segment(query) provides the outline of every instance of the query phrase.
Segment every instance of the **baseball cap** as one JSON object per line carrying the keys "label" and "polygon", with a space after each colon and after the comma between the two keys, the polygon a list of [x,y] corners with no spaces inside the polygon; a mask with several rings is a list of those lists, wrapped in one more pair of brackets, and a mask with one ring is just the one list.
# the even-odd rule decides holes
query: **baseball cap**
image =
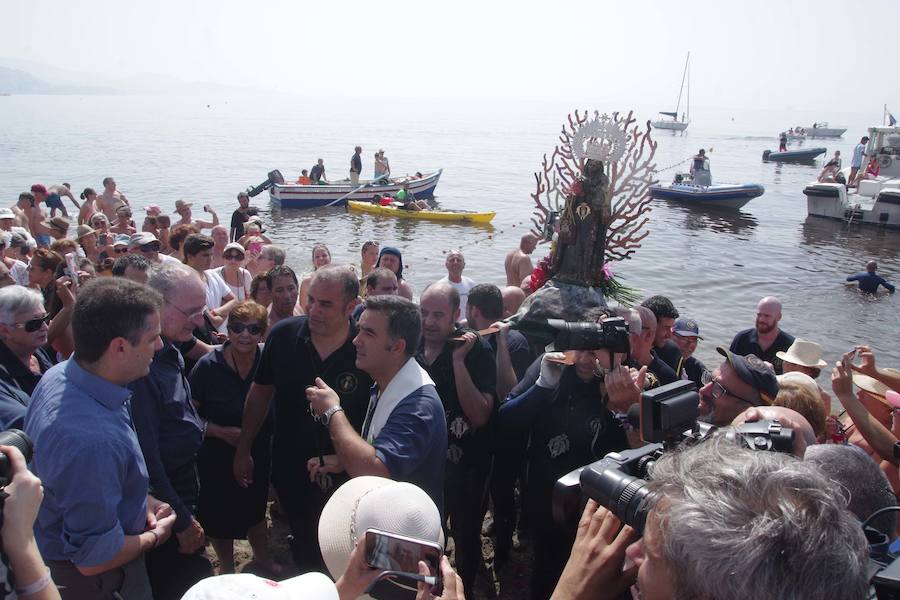
{"label": "baseball cap", "polygon": [[149,232],[139,232],[130,236],[129,241],[129,248],[133,248],[150,243],[159,241],[153,233]]}
{"label": "baseball cap", "polygon": [[129,246],[131,238],[131,236],[127,234],[119,234],[115,236],[113,244],[114,247],[123,245],[125,246]]}
{"label": "baseball cap", "polygon": [[339,596],[334,583],[325,574],[312,572],[278,582],[273,581],[250,574],[230,574],[206,578],[195,584],[182,596],[182,600],[245,600],[249,599],[262,600],[338,600]]}
{"label": "baseball cap", "polygon": [[684,318],[680,318],[676,320],[673,330],[675,334],[684,337],[695,337],[701,340],[704,339],[699,334],[699,328],[697,324],[693,319]]}
{"label": "baseball cap", "polygon": [[240,244],[236,242],[231,242],[224,247],[223,251],[223,255],[230,250],[238,251],[243,256],[247,255],[246,254],[245,248]]}
{"label": "baseball cap", "polygon": [[42,184],[38,183],[31,185],[30,191],[33,193],[39,193],[46,194],[47,192],[47,188]]}
{"label": "baseball cap", "polygon": [[728,362],[742,381],[756,390],[765,403],[771,405],[779,391],[778,381],[774,369],[760,358],[753,354],[742,356],[734,353],[724,347],[717,347],[717,352],[726,358]]}

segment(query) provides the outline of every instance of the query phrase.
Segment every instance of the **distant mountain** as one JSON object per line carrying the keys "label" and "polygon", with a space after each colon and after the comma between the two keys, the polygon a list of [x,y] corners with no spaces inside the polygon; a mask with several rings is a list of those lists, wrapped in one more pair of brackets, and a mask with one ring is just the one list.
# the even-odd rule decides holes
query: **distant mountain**
{"label": "distant mountain", "polygon": [[25,94],[73,94],[86,95],[112,94],[116,91],[110,87],[63,82],[64,83],[52,83],[39,78],[27,72],[0,66],[0,93]]}
{"label": "distant mountain", "polygon": [[27,94],[110,95],[178,95],[185,96],[208,95],[236,95],[255,94],[259,92],[251,88],[208,82],[189,82],[170,76],[148,73],[143,73],[125,78],[112,78],[96,74],[69,71],[25,60],[0,57],[0,93]]}

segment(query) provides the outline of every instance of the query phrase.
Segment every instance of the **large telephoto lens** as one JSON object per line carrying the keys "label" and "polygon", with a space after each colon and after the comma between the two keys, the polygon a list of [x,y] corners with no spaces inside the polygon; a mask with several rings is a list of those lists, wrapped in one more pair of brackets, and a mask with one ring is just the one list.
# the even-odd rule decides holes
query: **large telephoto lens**
{"label": "large telephoto lens", "polygon": [[582,472],[581,479],[582,488],[587,495],[612,512],[619,520],[635,529],[642,536],[646,522],[647,515],[655,500],[655,496],[648,490],[646,481],[614,469],[607,469],[599,471],[586,467]]}
{"label": "large telephoto lens", "polygon": [[[10,429],[0,433],[0,445],[12,446],[19,449],[25,458],[26,463],[31,461],[33,454],[33,445],[30,439],[23,431],[16,429]],[[9,484],[12,478],[11,464],[8,458],[4,453],[0,453],[0,487],[4,487]]]}

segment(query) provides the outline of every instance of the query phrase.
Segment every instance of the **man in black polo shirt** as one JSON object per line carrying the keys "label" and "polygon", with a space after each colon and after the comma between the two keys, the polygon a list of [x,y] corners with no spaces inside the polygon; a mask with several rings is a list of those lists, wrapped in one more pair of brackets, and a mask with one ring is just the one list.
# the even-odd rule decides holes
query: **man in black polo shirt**
{"label": "man in black polo shirt", "polygon": [[483,519],[486,489],[491,466],[490,426],[495,404],[496,368],[493,353],[487,343],[471,330],[459,330],[456,325],[460,316],[458,292],[449,284],[439,283],[427,287],[420,300],[423,328],[423,340],[417,359],[432,379],[445,409],[448,429],[448,446],[444,495],[450,533],[454,539],[457,568],[468,597],[473,597],[472,588],[481,558],[480,532]]}
{"label": "man in black polo shirt", "polygon": [[775,297],[764,297],[757,305],[756,323],[754,328],[744,330],[735,335],[729,349],[733,353],[744,356],[752,354],[773,365],[777,375],[783,374],[783,361],[775,355],[778,351],[786,352],[794,341],[794,336],[781,330],[778,325],[782,316],[782,306],[780,300]]}
{"label": "man in black polo shirt", "polygon": [[680,350],[673,340],[673,327],[680,314],[669,299],[665,296],[657,295],[644,300],[640,305],[651,310],[656,318],[657,325],[653,342],[653,347],[651,351],[655,357],[659,358],[676,372],[682,356]]}
{"label": "man in black polo shirt", "polygon": [[244,225],[249,218],[248,209],[250,200],[247,192],[241,192],[236,196],[239,203],[239,208],[234,211],[232,215],[230,227],[230,241],[236,241],[244,236]]}
{"label": "man in black polo shirt", "polygon": [[356,303],[359,284],[355,274],[348,267],[331,266],[321,268],[314,274],[309,288],[308,315],[283,319],[270,332],[245,405],[242,430],[234,461],[234,474],[239,483],[248,484],[252,479],[253,467],[250,450],[274,397],[275,413],[272,458],[272,482],[288,519],[294,539],[292,549],[294,560],[302,572],[324,569],[318,544],[317,525],[322,508],[334,489],[346,480],[346,476],[322,473],[311,481],[306,468],[309,459],[336,453],[327,431],[312,419],[305,391],[320,376],[340,397],[340,405],[356,431],[360,431],[365,415],[373,382],[370,376],[356,367],[356,351],[352,343],[357,330],[349,317]]}

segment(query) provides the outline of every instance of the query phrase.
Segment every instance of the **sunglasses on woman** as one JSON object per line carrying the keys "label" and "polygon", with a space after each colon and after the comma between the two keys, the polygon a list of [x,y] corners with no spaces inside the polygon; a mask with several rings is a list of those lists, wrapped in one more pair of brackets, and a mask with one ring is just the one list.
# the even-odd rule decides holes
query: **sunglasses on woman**
{"label": "sunglasses on woman", "polygon": [[45,322],[49,324],[52,317],[48,314],[42,317],[31,319],[21,323],[13,323],[9,325],[16,328],[23,328],[27,332],[31,333],[39,330]]}
{"label": "sunglasses on woman", "polygon": [[227,260],[243,260],[244,256],[238,253],[228,253],[223,255],[224,259]]}
{"label": "sunglasses on woman", "polygon": [[262,331],[262,327],[257,324],[246,324],[238,322],[229,322],[227,328],[231,333],[240,334],[246,330],[250,335],[259,335]]}
{"label": "sunglasses on woman", "polygon": [[127,254],[128,252],[128,248],[126,247],[118,247],[113,249],[114,254]]}

